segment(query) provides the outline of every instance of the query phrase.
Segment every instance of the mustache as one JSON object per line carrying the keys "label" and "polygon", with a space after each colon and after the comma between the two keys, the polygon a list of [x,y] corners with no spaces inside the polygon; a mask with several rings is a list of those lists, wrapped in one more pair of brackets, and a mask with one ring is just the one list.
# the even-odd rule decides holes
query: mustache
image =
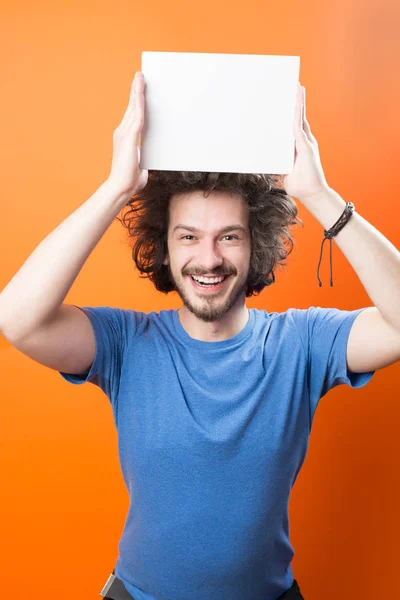
{"label": "mustache", "polygon": [[236,269],[232,268],[222,267],[217,267],[211,271],[207,271],[203,269],[197,268],[186,269],[182,270],[182,275],[209,276],[219,276],[228,275],[233,274],[231,275],[236,275],[237,273]]}

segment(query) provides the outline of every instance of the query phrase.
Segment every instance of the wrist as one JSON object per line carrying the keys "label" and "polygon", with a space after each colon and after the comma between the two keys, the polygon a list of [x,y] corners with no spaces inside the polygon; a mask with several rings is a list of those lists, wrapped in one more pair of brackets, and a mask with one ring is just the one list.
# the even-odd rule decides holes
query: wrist
{"label": "wrist", "polygon": [[337,193],[327,184],[322,186],[318,192],[299,198],[300,202],[305,205],[310,204],[317,203],[324,199],[327,195],[331,195]]}
{"label": "wrist", "polygon": [[100,187],[105,194],[117,204],[122,206],[126,205],[133,194],[125,191],[113,181],[108,179],[102,183]]}
{"label": "wrist", "polygon": [[329,230],[334,225],[341,215],[346,207],[346,203],[334,189],[330,188],[312,197],[303,203],[309,212],[318,220],[325,230]]}

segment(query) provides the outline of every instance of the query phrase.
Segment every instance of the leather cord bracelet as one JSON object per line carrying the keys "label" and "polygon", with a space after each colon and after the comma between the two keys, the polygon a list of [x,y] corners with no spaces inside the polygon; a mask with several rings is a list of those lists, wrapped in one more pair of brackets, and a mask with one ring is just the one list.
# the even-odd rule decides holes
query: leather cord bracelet
{"label": "leather cord bracelet", "polygon": [[324,229],[324,238],[321,245],[320,259],[318,264],[317,275],[320,287],[322,287],[322,282],[319,277],[319,271],[322,259],[323,245],[327,238],[330,240],[330,286],[333,287],[332,259],[332,237],[336,236],[350,219],[355,210],[354,203],[348,202],[346,206],[344,211],[336,223],[328,231]]}

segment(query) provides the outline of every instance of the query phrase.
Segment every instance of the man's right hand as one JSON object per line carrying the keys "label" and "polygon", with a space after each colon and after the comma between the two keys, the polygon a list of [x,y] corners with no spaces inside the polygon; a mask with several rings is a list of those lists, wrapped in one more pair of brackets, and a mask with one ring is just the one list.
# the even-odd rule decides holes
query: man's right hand
{"label": "man's right hand", "polygon": [[121,122],[114,132],[113,139],[113,154],[111,171],[106,181],[122,194],[132,195],[145,187],[148,180],[148,171],[139,169],[140,154],[140,150],[138,146],[138,139],[144,123],[145,103],[145,95],[144,97],[145,83],[143,75],[139,70],[135,75],[131,88],[129,103],[123,118]]}

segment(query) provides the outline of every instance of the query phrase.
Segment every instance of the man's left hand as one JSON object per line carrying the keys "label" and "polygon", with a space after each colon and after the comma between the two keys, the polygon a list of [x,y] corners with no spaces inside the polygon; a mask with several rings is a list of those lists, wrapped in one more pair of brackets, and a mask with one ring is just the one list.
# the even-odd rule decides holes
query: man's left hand
{"label": "man's left hand", "polygon": [[306,202],[315,198],[326,192],[329,188],[325,178],[319,155],[318,143],[312,133],[306,116],[305,95],[305,88],[299,84],[297,94],[294,125],[295,149],[295,159],[293,171],[283,178],[283,184],[286,191],[289,195],[296,198],[302,202]]}

